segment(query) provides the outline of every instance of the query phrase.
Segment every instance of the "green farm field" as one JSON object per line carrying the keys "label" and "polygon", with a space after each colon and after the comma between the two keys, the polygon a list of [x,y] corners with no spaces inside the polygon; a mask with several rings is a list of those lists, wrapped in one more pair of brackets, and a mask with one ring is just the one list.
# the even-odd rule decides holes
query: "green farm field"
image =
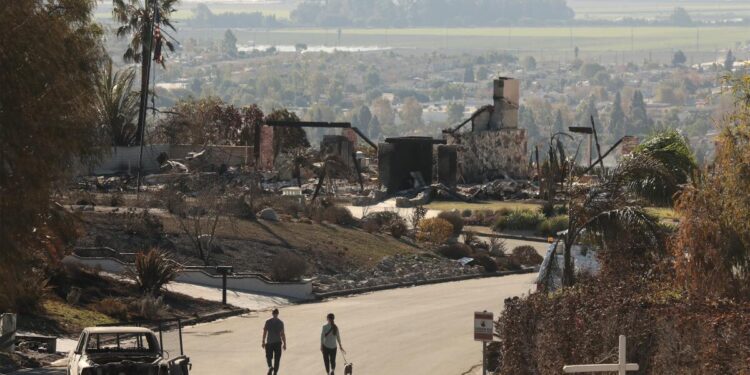
{"label": "green farm field", "polygon": [[[675,50],[712,52],[734,47],[736,43],[750,40],[750,27],[725,27],[682,28],[676,27],[547,27],[503,28],[411,28],[391,29],[369,28],[345,28],[341,30],[340,46],[373,46],[420,49],[504,50],[548,53],[552,55],[557,52],[571,52],[574,46],[578,46],[583,54],[613,51],[670,51]],[[287,28],[271,30],[260,30],[242,29],[234,30],[240,44],[278,45],[302,43],[313,45],[335,46],[338,42],[338,29],[308,28]],[[186,30],[180,33],[193,37],[220,37],[226,30],[213,29],[209,30]]]}
{"label": "green farm field", "polygon": [[627,17],[638,18],[666,18],[671,14],[675,7],[684,7],[693,18],[698,20],[730,17],[731,18],[750,15],[750,2],[742,0],[664,0],[660,1],[642,0],[617,1],[613,0],[568,0],[568,5],[575,10],[577,19],[603,19],[610,20]]}

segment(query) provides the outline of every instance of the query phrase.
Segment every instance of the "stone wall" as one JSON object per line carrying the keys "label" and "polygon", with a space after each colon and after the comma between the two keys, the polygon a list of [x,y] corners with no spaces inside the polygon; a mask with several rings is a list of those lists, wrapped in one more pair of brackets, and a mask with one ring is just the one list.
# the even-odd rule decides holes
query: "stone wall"
{"label": "stone wall", "polygon": [[447,140],[449,145],[457,145],[459,149],[458,155],[459,175],[465,182],[474,183],[479,183],[505,177],[505,173],[512,178],[528,178],[528,158],[526,129],[501,129],[494,131],[486,131],[449,135]]}

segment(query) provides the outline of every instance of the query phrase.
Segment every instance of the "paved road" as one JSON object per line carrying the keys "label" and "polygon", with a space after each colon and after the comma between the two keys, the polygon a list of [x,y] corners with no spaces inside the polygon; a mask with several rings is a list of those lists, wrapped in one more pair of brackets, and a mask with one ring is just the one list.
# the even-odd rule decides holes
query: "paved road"
{"label": "paved road", "polygon": [[[473,312],[478,310],[499,311],[505,298],[526,293],[531,289],[535,274],[527,274],[392,290],[317,303],[282,307],[280,317],[285,321],[289,347],[282,357],[281,374],[298,374],[311,375],[324,373],[319,348],[320,329],[328,312],[336,313],[344,345],[359,374],[461,375],[481,361],[480,344],[472,340]],[[185,348],[193,363],[193,373],[198,375],[219,374],[264,374],[266,367],[260,344],[262,329],[266,316],[263,314],[232,318],[185,329]]]}

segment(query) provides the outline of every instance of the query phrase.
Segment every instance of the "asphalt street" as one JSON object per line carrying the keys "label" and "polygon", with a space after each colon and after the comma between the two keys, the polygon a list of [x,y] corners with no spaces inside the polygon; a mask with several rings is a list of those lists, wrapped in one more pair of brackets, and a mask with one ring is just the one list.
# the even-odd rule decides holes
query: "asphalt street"
{"label": "asphalt street", "polygon": [[[320,352],[320,333],[327,313],[332,312],[336,314],[344,347],[348,352],[347,359],[355,364],[355,374],[461,375],[481,362],[481,343],[473,341],[473,312],[486,310],[499,313],[505,298],[521,295],[530,292],[536,274],[524,274],[391,290],[315,303],[281,307],[280,317],[285,323],[289,349],[283,353],[280,374],[309,375],[324,374],[322,356]],[[267,368],[261,344],[262,327],[270,314],[266,312],[244,316],[186,328],[184,338],[186,354],[190,356],[194,374],[266,374]],[[336,373],[344,373],[341,365]]]}

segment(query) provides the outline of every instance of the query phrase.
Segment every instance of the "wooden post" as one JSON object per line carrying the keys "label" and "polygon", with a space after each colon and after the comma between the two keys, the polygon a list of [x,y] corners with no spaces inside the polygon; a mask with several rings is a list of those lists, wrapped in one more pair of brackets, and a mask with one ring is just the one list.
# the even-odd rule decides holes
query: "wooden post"
{"label": "wooden post", "polygon": [[626,358],[626,337],[620,334],[618,342],[618,363],[614,364],[599,364],[577,365],[567,365],[563,367],[563,373],[583,373],[606,372],[615,372],[619,375],[626,375],[627,372],[639,371],[639,365],[637,364],[627,363]]}

